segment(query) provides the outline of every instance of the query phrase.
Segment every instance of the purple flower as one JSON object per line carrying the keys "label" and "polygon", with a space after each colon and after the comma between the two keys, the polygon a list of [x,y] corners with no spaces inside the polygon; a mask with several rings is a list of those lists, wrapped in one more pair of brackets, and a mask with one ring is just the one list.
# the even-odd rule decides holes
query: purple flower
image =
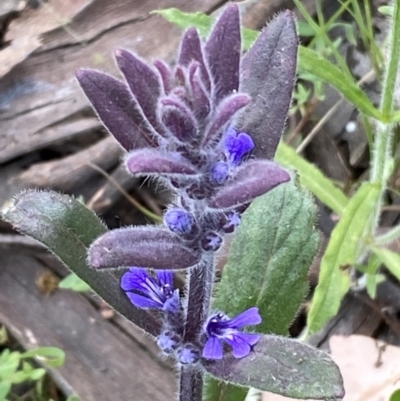
{"label": "purple flower", "polygon": [[233,166],[238,166],[246,155],[251,152],[254,148],[254,143],[250,135],[243,132],[238,132],[232,127],[228,129],[225,138],[225,147],[227,154],[229,160]]}
{"label": "purple flower", "polygon": [[195,222],[193,215],[185,210],[181,209],[172,209],[167,211],[164,217],[165,224],[167,225],[170,230],[178,234],[187,234],[191,232],[194,226]]}
{"label": "purple flower", "polygon": [[242,358],[246,356],[250,353],[251,349],[260,339],[260,335],[252,333],[243,333],[240,329],[248,325],[255,325],[261,323],[262,320],[257,307],[253,307],[238,315],[232,319],[220,312],[210,316],[205,324],[204,329],[208,339],[205,344],[202,355],[205,359],[222,359],[223,355],[223,347],[222,343],[225,342],[231,346],[234,358]]}
{"label": "purple flower", "polygon": [[132,303],[139,308],[146,308],[163,310],[172,313],[178,312],[180,308],[179,290],[173,288],[173,280],[174,276],[172,272],[167,270],[158,270],[153,278],[146,270],[141,268],[133,267],[121,277],[121,287],[126,293]]}

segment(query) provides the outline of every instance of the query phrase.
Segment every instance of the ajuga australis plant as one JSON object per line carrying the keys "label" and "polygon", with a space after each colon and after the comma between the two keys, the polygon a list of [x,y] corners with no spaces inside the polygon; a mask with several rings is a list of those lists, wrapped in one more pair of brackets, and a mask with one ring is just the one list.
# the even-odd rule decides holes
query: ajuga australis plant
{"label": "ajuga australis plant", "polygon": [[[327,355],[293,340],[257,333],[257,327],[264,318],[255,304],[234,316],[228,315],[223,309],[215,310],[211,304],[215,277],[216,253],[222,245],[225,237],[235,232],[243,215],[254,199],[293,179],[291,174],[272,160],[281,137],[291,99],[295,78],[298,39],[292,13],[288,11],[281,14],[262,32],[251,50],[242,56],[239,12],[237,5],[228,5],[217,21],[207,41],[203,42],[195,28],[190,29],[184,34],[176,64],[172,67],[157,59],[152,65],[127,50],[117,50],[115,54],[117,64],[124,77],[124,82],[98,71],[82,69],[77,72],[78,81],[104,125],[127,152],[124,165],[131,175],[154,177],[172,190],[174,197],[164,215],[164,224],[160,226],[129,227],[106,231],[99,223],[84,243],[88,249],[87,266],[76,269],[87,282],[116,309],[154,337],[162,352],[176,360],[179,370],[179,400],[184,401],[202,400],[204,376],[209,374],[221,380],[248,387],[253,387],[299,398],[324,398],[341,397],[343,393],[339,371]],[[183,293],[174,286],[174,271],[186,271],[187,284]],[[98,270],[117,269],[113,281],[108,277],[107,290],[102,282],[105,276]],[[83,212],[83,205],[75,205],[75,216]],[[14,217],[14,225],[24,232],[29,231],[17,225]],[[19,198],[8,218],[18,207]],[[68,209],[64,198],[57,198]]]}

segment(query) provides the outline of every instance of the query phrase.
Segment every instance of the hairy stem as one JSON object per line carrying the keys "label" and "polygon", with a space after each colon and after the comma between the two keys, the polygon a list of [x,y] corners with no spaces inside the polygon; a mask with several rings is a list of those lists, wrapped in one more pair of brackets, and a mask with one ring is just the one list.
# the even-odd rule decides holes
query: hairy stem
{"label": "hairy stem", "polygon": [[381,102],[381,109],[382,115],[385,121],[391,123],[392,115],[394,108],[394,96],[399,67],[400,55],[400,0],[395,0],[393,3],[393,9],[392,24],[390,36],[390,46],[387,57],[388,64],[384,78],[383,86],[383,90]]}
{"label": "hairy stem", "polygon": [[[214,254],[210,252],[203,260],[204,261],[191,270],[188,277],[189,285],[187,299],[187,312],[184,333],[184,342],[189,343],[198,344],[203,328],[204,323],[207,318],[209,313],[213,279],[214,279]],[[180,380],[180,401],[202,401],[203,379],[203,372],[193,367],[189,370],[182,366]]]}
{"label": "hairy stem", "polygon": [[381,120],[376,123],[376,133],[374,137],[374,141],[371,165],[370,181],[379,185],[381,191],[380,202],[378,202],[375,214],[375,224],[371,227],[371,231],[375,230],[376,226],[378,225],[380,213],[380,208],[383,196],[386,190],[388,180],[391,174],[392,158],[393,133],[395,125],[392,121],[395,104],[394,94],[398,77],[399,64],[400,58],[400,0],[396,0],[392,3],[394,7],[389,41],[389,50],[387,56],[387,66],[384,77],[381,102],[380,106]]}
{"label": "hairy stem", "polygon": [[179,401],[202,401],[203,381],[203,375],[201,370],[197,368],[191,367],[188,370],[187,367],[181,367],[180,378]]}
{"label": "hairy stem", "polygon": [[185,326],[184,341],[195,343],[198,341],[203,328],[203,325],[209,313],[211,295],[214,272],[214,255],[211,251],[203,260],[204,261],[190,271],[189,276],[189,282],[187,308],[187,314]]}
{"label": "hairy stem", "polygon": [[398,225],[393,228],[384,234],[381,235],[375,238],[375,244],[380,245],[386,245],[391,243],[400,238],[400,225]]}

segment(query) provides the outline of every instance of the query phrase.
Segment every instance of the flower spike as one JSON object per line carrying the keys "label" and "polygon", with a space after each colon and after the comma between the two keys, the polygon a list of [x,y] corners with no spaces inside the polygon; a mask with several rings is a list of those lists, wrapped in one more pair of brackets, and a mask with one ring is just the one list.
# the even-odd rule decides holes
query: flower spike
{"label": "flower spike", "polygon": [[235,358],[242,358],[246,356],[250,353],[253,346],[258,342],[261,337],[259,334],[249,333],[243,333],[240,329],[248,325],[258,325],[262,320],[257,307],[253,307],[231,319],[223,313],[219,312],[210,316],[205,325],[204,330],[208,338],[205,344],[202,355],[206,359],[223,359],[223,348],[222,343],[225,342],[230,345],[232,349],[232,353]]}

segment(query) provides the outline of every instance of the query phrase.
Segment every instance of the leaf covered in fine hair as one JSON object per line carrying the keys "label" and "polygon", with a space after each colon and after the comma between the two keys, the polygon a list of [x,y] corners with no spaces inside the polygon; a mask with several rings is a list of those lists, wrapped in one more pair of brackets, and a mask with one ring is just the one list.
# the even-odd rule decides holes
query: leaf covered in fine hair
{"label": "leaf covered in fine hair", "polygon": [[241,40],[240,27],[239,10],[237,4],[232,4],[227,6],[216,23],[205,46],[205,53],[214,83],[214,99],[217,103],[226,96],[238,90],[239,84],[239,70],[241,51]]}
{"label": "leaf covered in fine hair", "polygon": [[140,110],[128,87],[118,80],[106,74],[97,71],[86,69],[79,69],[76,74],[78,80],[82,88],[102,122],[110,132],[125,149],[129,151],[135,149],[156,145],[156,139],[153,133]]}
{"label": "leaf covered in fine hair", "polygon": [[279,185],[290,180],[290,174],[274,162],[266,160],[253,160],[243,164],[238,169],[237,174],[222,187],[209,202],[209,206],[215,208],[230,208],[245,204],[262,195]]}
{"label": "leaf covered in fine hair", "polygon": [[112,272],[99,272],[92,269],[87,265],[87,254],[89,246],[96,238],[106,232],[107,228],[95,214],[79,201],[66,195],[62,195],[54,192],[47,192],[30,190],[17,195],[8,208],[2,212],[2,218],[12,224],[15,229],[24,234],[29,236],[42,243],[79,277],[91,286],[90,287],[112,307],[132,322],[153,336],[157,336],[159,332],[159,323],[146,311],[134,307],[120,288],[120,277],[124,271]]}
{"label": "leaf covered in fine hair", "polygon": [[285,11],[279,15],[266,26],[252,47],[242,60],[239,91],[250,94],[252,101],[233,124],[237,130],[245,132],[251,135],[256,145],[253,153],[256,157],[272,159],[282,135],[291,101],[294,88],[297,59],[298,40],[294,17],[292,11]]}
{"label": "leaf covered in fine hair", "polygon": [[144,268],[179,270],[190,268],[200,262],[201,254],[198,250],[189,249],[183,242],[180,237],[167,229],[151,226],[146,227],[134,227],[111,230],[104,235],[100,237],[90,246],[89,253],[89,262],[92,267],[96,269],[102,269],[134,266]]}
{"label": "leaf covered in fine hair", "polygon": [[267,391],[287,397],[302,399],[318,399],[322,400],[333,399],[341,399],[344,395],[343,381],[338,367],[329,356],[324,352],[293,339],[269,335],[264,335],[254,347],[252,352],[245,358],[238,359],[229,354],[220,360],[204,361],[203,365],[208,373],[218,379],[242,386],[253,387],[263,391]]}

